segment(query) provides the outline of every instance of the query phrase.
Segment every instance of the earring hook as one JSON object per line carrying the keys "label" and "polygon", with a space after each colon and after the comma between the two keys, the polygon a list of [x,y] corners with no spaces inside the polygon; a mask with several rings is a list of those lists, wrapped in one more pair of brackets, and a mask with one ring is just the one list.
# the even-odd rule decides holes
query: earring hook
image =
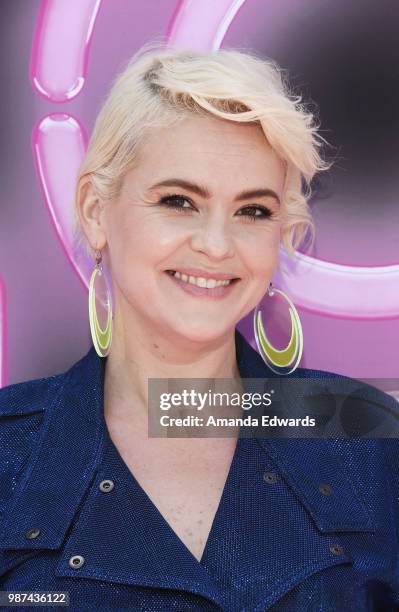
{"label": "earring hook", "polygon": [[98,266],[100,265],[102,261],[102,257],[101,250],[96,249],[95,252],[96,265]]}

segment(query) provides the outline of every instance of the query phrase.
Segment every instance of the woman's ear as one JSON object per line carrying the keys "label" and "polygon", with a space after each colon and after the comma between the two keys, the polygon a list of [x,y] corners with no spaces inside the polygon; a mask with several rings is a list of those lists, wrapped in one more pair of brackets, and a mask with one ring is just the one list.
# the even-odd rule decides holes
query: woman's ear
{"label": "woman's ear", "polygon": [[93,250],[99,250],[103,249],[107,242],[106,238],[105,223],[104,206],[95,190],[93,183],[89,176],[83,176],[78,186],[77,193],[76,208],[82,230]]}

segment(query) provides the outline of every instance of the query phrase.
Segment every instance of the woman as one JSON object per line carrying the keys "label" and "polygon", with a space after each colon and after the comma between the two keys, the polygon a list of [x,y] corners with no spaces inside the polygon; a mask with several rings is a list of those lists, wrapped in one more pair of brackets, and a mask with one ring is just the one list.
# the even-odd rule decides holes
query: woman
{"label": "woman", "polygon": [[[278,261],[280,240],[289,253],[313,227],[307,201],[313,174],[328,167],[319,154],[321,140],[311,114],[290,93],[277,64],[232,49],[209,53],[184,53],[153,46],[137,54],[116,81],[98,117],[77,182],[75,209],[78,230],[95,262],[90,291],[90,320],[94,347],[66,373],[10,386],[0,391],[2,449],[1,474],[0,586],[2,591],[48,591],[47,605],[63,599],[54,592],[68,592],[71,610],[336,610],[394,610],[399,603],[397,469],[395,440],[304,439],[284,440],[240,437],[236,427],[230,436],[177,437],[148,435],[149,379],[228,379],[237,390],[246,379],[281,378],[277,360],[258,327],[260,356],[235,329],[237,322],[255,308],[267,290]],[[101,262],[105,260],[113,282],[115,302],[105,330],[96,320],[95,285],[102,277]],[[296,377],[314,379],[328,374],[295,367],[302,348],[300,329],[294,319],[295,345],[284,367],[293,363]],[[394,401],[376,390],[380,405],[392,409]]]}

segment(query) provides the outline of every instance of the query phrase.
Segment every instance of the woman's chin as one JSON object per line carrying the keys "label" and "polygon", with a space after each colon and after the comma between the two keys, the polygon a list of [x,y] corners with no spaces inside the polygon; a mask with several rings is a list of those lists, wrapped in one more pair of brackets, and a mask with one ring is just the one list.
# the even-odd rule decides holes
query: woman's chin
{"label": "woman's chin", "polygon": [[176,343],[180,340],[183,344],[188,343],[200,344],[213,343],[228,335],[230,330],[232,335],[234,332],[235,326],[231,325],[231,330],[225,327],[216,329],[214,325],[204,324],[203,326],[187,327],[176,330],[174,336]]}

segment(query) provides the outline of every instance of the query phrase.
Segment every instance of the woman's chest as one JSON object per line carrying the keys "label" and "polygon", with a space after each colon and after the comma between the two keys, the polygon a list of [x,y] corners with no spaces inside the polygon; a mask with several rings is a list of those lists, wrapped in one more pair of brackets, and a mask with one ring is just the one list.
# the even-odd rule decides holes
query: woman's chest
{"label": "woman's chest", "polygon": [[205,487],[198,484],[194,489],[191,485],[172,484],[167,490],[162,486],[157,487],[156,482],[151,482],[151,486],[147,481],[143,480],[139,483],[166,522],[198,561],[201,560],[221,498],[223,490],[223,484],[210,483]]}
{"label": "woman's chest", "polygon": [[175,452],[167,453],[164,448],[159,447],[157,452],[156,445],[136,444],[126,444],[126,437],[113,432],[112,441],[125,466],[167,524],[190,551],[197,560],[201,560],[224,490],[233,458],[236,441],[232,440],[226,444],[224,453],[218,453],[213,464],[209,461],[205,461],[203,456],[194,452],[183,452],[179,455]]}

